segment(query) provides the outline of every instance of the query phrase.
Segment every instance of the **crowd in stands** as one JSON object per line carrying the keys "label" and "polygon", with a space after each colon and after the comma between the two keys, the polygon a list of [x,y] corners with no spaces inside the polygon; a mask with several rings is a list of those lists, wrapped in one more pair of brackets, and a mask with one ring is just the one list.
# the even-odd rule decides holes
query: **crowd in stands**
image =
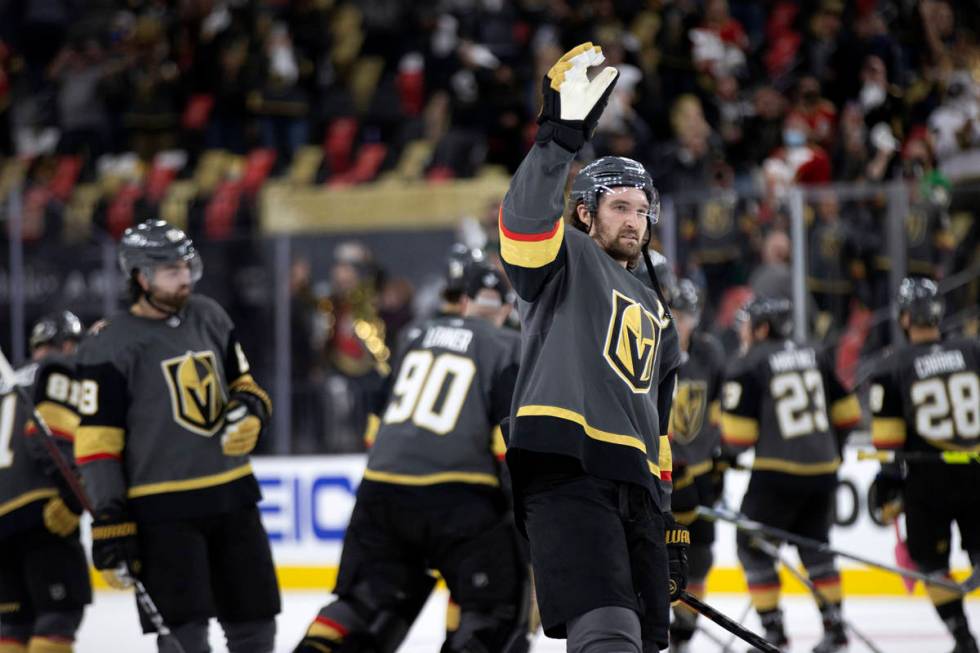
{"label": "crowd in stands", "polygon": [[[877,344],[887,342],[886,330],[875,336],[875,312],[887,309],[889,260],[884,247],[896,197],[874,185],[902,181],[909,272],[941,279],[974,270],[973,277],[952,285],[953,313],[978,305],[976,274],[980,254],[980,0],[370,0],[0,0],[0,202],[5,202],[13,178],[21,181],[24,235],[29,244],[64,239],[65,217],[80,184],[96,188],[87,204],[88,239],[114,238],[135,221],[158,214],[180,179],[195,181],[182,195],[188,228],[194,238],[212,241],[259,234],[257,192],[269,178],[338,186],[366,183],[397,167],[409,181],[437,183],[480,175],[491,168],[513,171],[533,141],[541,77],[562,52],[586,40],[600,44],[621,75],[584,160],[608,154],[630,156],[647,165],[676,222],[677,272],[695,278],[709,294],[712,319],[725,320],[732,288],[765,286],[785,277],[790,259],[789,188],[807,184],[808,272],[817,333],[836,337],[859,321]],[[305,324],[323,308],[330,321],[337,297],[314,297],[308,268],[297,266],[295,292]],[[405,314],[413,289],[401,281],[371,289],[376,311],[384,299]],[[484,239],[491,251],[495,235],[491,210]],[[840,194],[838,183],[866,190]],[[300,368],[312,359],[298,352]],[[305,330],[293,341],[310,342]],[[339,369],[330,354],[324,365]]]}

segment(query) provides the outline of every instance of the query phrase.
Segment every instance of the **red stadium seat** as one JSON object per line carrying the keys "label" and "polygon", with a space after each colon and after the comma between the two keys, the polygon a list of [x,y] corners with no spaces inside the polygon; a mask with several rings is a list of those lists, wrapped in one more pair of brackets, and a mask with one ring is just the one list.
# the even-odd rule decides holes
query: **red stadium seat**
{"label": "red stadium seat", "polygon": [[723,329],[732,326],[736,312],[750,300],[753,294],[750,286],[734,286],[725,291],[722,297],[716,317],[716,324]]}
{"label": "red stadium seat", "polygon": [[235,181],[225,181],[219,184],[215,190],[205,210],[204,231],[206,238],[210,240],[221,240],[226,239],[234,235],[235,227],[235,220],[239,207],[244,186],[244,182],[240,179]]}
{"label": "red stadium seat", "polygon": [[156,203],[161,201],[170,185],[177,176],[177,169],[169,166],[165,166],[154,163],[147,174],[146,187],[146,194],[148,199]]}
{"label": "red stadium seat", "polygon": [[440,165],[438,166],[433,166],[426,175],[426,179],[430,182],[442,182],[451,180],[455,178],[455,171],[449,166]]}
{"label": "red stadium seat", "polygon": [[324,149],[331,174],[335,175],[346,172],[350,166],[350,161],[354,143],[357,133],[358,124],[355,118],[339,118],[331,123],[328,129],[324,144]]}
{"label": "red stadium seat", "polygon": [[113,238],[118,240],[126,229],[134,224],[135,210],[135,203],[143,195],[143,189],[136,183],[127,183],[119,190],[109,203],[106,214],[106,229]]}
{"label": "red stadium seat", "polygon": [[340,186],[357,184],[370,181],[376,177],[387,155],[388,149],[386,145],[379,143],[364,144],[358,152],[357,158],[352,168],[347,172],[341,175],[332,177],[329,181],[329,186]]}
{"label": "red stadium seat", "polygon": [[252,150],[247,157],[243,174],[242,181],[244,191],[253,195],[257,192],[269,175],[275,163],[276,157],[276,150],[269,148]]}
{"label": "red stadium seat", "polygon": [[63,202],[67,202],[71,195],[77,181],[83,165],[82,157],[78,156],[63,156],[58,159],[55,171],[49,185],[49,189],[54,197]]}
{"label": "red stadium seat", "polygon": [[182,124],[183,128],[189,131],[203,131],[206,126],[215,102],[214,96],[207,94],[198,94],[190,97],[183,113],[182,118]]}
{"label": "red stadium seat", "polygon": [[420,69],[416,70],[400,71],[397,77],[396,82],[400,100],[401,109],[404,114],[411,117],[418,116],[421,112],[424,102],[424,71]]}

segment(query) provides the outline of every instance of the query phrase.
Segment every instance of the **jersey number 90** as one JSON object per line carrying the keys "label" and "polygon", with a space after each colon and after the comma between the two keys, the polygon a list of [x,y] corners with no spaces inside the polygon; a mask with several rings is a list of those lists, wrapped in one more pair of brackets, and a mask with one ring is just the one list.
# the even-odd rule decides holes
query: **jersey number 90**
{"label": "jersey number 90", "polygon": [[455,427],[476,372],[475,364],[468,358],[447,353],[436,355],[426,349],[409,352],[404,358],[392,391],[392,397],[382,419],[384,424],[394,424],[403,422],[410,418],[415,425],[440,435],[446,435]]}

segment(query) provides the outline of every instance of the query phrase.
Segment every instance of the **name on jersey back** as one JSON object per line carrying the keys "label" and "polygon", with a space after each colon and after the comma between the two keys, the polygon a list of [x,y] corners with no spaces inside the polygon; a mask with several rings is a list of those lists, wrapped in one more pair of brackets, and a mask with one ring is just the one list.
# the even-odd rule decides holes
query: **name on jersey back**
{"label": "name on jersey back", "polygon": [[458,352],[466,352],[473,337],[473,332],[467,329],[439,326],[433,326],[428,329],[423,339],[422,346],[425,348],[443,348]]}
{"label": "name on jersey back", "polygon": [[811,349],[791,349],[771,354],[769,357],[769,362],[772,372],[776,373],[795,370],[811,369],[816,367],[815,351]]}
{"label": "name on jersey back", "polygon": [[914,360],[914,365],[917,376],[921,379],[931,376],[958,371],[966,369],[966,362],[961,351],[957,350],[951,351],[942,351],[924,356],[918,357]]}

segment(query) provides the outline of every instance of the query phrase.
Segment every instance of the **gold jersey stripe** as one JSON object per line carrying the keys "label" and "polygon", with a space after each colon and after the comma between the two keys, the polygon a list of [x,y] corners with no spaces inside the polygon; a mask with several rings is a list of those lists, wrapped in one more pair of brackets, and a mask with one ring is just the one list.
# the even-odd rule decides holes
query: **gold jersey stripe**
{"label": "gold jersey stripe", "polygon": [[79,415],[72,410],[59,404],[49,401],[43,401],[37,405],[38,412],[47,425],[57,434],[68,436],[74,436],[78,426],[80,419]]}
{"label": "gold jersey stripe", "polygon": [[757,420],[752,418],[739,416],[728,412],[722,412],[720,421],[722,436],[725,441],[738,445],[751,445],[756,443],[759,437],[759,424]]}
{"label": "gold jersey stripe", "polygon": [[715,400],[710,403],[708,408],[709,422],[713,425],[717,426],[720,422],[721,416],[721,405],[719,400]]}
{"label": "gold jersey stripe", "polygon": [[372,447],[376,439],[380,424],[380,417],[370,412],[367,417],[367,421],[363,437],[365,446],[369,448]]}
{"label": "gold jersey stripe", "polygon": [[75,438],[74,451],[76,459],[102,454],[118,455],[124,450],[125,432],[123,428],[103,426],[82,426],[77,429]]}
{"label": "gold jersey stripe", "polygon": [[673,472],[672,457],[672,451],[668,435],[661,435],[659,439],[658,463],[662,474],[664,471],[669,472]]}
{"label": "gold jersey stripe", "polygon": [[688,474],[690,474],[692,478],[695,478],[711,471],[713,467],[713,461],[710,459],[694,465],[690,465],[687,470]]}
{"label": "gold jersey stripe", "polygon": [[752,468],[755,470],[774,471],[784,472],[796,475],[816,475],[833,473],[840,467],[841,461],[838,457],[831,461],[816,463],[804,463],[772,458],[755,458]]}
{"label": "gold jersey stripe", "polygon": [[877,447],[882,446],[890,448],[904,444],[907,436],[906,425],[904,419],[895,417],[876,417],[872,419],[871,428],[872,443]]}
{"label": "gold jersey stripe", "polygon": [[491,437],[492,439],[492,444],[491,446],[492,452],[498,459],[502,459],[506,453],[506,444],[504,440],[500,426],[499,425],[494,427]]}
{"label": "gold jersey stripe", "polygon": [[511,232],[503,226],[502,218],[499,226],[501,258],[507,263],[518,267],[533,268],[540,268],[554,261],[558,255],[564,236],[564,221],[560,216],[556,221],[556,226],[552,232],[538,235],[524,235]]}
{"label": "gold jersey stripe", "polygon": [[0,516],[5,515],[29,504],[33,502],[51,498],[57,495],[57,490],[53,488],[43,488],[31,491],[20,495],[0,505]]}
{"label": "gold jersey stripe", "polygon": [[861,416],[861,412],[860,405],[857,398],[853,393],[831,404],[831,422],[836,426],[853,424],[860,420]]}
{"label": "gold jersey stripe", "polygon": [[443,483],[463,483],[499,487],[499,480],[495,475],[475,472],[445,472],[422,475],[399,474],[395,473],[366,469],[363,477],[368,480],[394,484],[416,486],[425,486]]}
{"label": "gold jersey stripe", "polygon": [[[562,407],[543,405],[527,405],[519,408],[517,412],[517,417],[528,416],[539,416],[552,417],[572,422],[581,427],[587,436],[596,440],[637,449],[646,454],[647,448],[643,440],[636,436],[612,433],[589,425],[584,416],[574,411]],[[660,466],[647,458],[648,470],[654,475],[659,477],[661,473]]]}
{"label": "gold jersey stripe", "polygon": [[127,494],[128,498],[137,498],[152,495],[173,492],[178,492],[208,488],[231,482],[252,474],[252,468],[250,462],[246,464],[221,473],[200,477],[175,481],[168,481],[134,486],[130,488]]}

